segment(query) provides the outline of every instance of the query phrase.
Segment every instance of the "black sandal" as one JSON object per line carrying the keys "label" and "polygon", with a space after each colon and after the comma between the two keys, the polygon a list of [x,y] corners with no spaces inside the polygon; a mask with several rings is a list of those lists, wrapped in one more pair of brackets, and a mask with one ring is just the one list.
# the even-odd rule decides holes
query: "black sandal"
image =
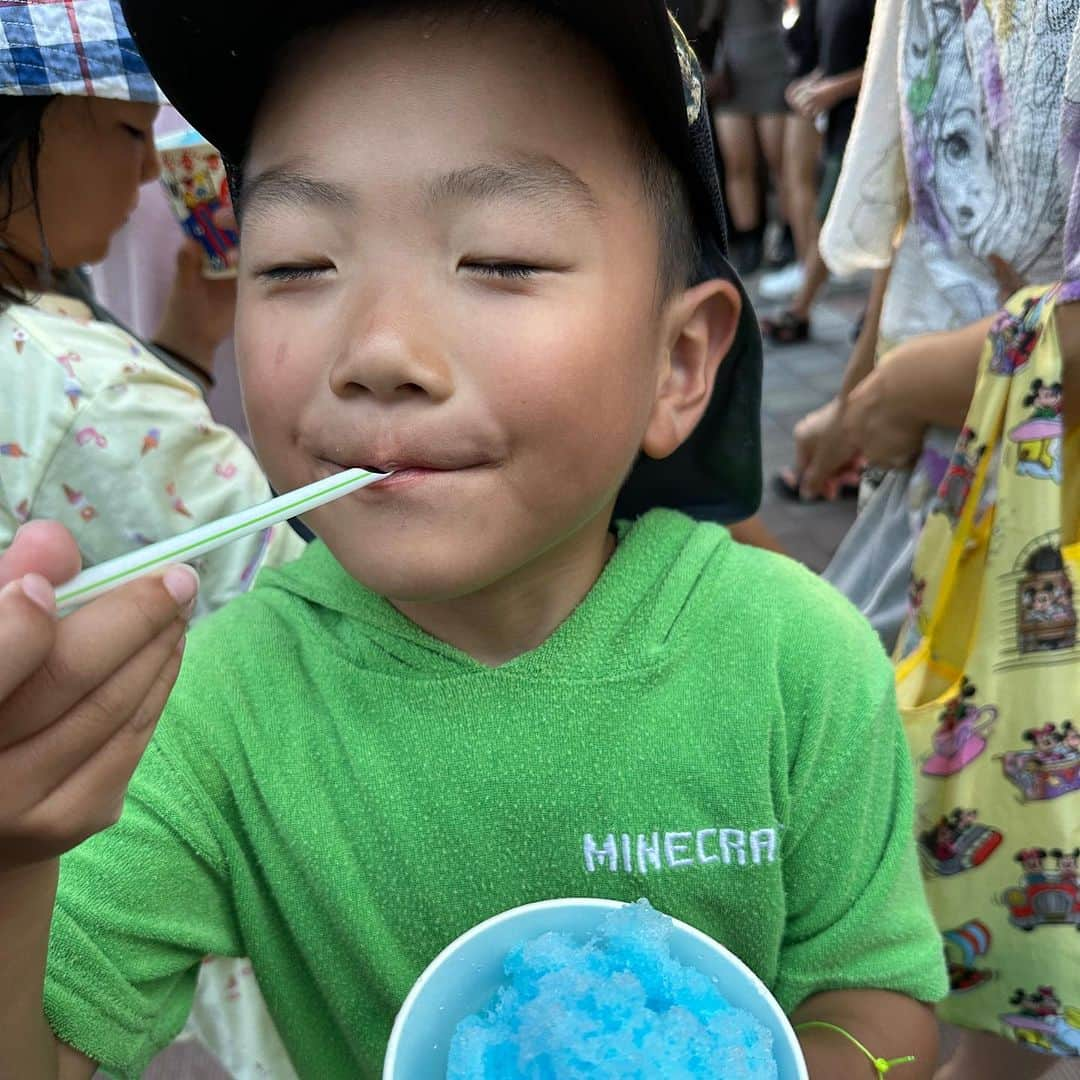
{"label": "black sandal", "polygon": [[[796,476],[792,469],[785,469],[773,475],[772,480],[773,489],[777,495],[788,501],[804,503],[810,503],[827,501],[821,496],[817,496],[804,500],[800,493],[801,477]],[[858,497],[860,489],[858,484],[844,484],[839,488],[838,497],[842,499],[848,499]]]}
{"label": "black sandal", "polygon": [[771,342],[777,345],[786,345],[804,342],[809,338],[810,322],[808,318],[800,318],[789,310],[785,310],[773,317],[763,317],[760,321],[761,331]]}

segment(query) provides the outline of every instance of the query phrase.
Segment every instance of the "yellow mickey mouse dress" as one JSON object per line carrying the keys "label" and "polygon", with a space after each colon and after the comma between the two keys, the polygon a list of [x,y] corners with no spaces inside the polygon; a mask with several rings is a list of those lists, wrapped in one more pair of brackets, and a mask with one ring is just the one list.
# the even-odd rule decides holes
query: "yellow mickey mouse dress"
{"label": "yellow mickey mouse dress", "polygon": [[1062,359],[1054,319],[1062,287],[1027,289],[1014,297],[993,327],[982,356],[978,383],[967,421],[941,483],[914,562],[909,614],[897,651],[898,693],[916,769],[918,845],[930,901],[942,932],[952,992],[939,1011],[949,1023],[1001,1033],[1047,1054],[1080,1056],[1080,648],[1077,639],[1077,587],[1080,577],[1080,431],[1066,432],[1062,412]]}

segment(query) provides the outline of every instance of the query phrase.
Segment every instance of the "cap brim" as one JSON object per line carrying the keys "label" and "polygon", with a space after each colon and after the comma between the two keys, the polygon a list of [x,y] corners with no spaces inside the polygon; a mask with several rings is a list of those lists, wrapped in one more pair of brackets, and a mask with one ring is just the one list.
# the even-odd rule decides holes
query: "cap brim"
{"label": "cap brim", "polygon": [[[736,283],[743,297],[743,313],[733,347],[722,366],[710,406],[691,439],[673,456],[659,463],[642,459],[632,471],[619,510],[634,514],[655,505],[677,507],[704,518],[727,521],[749,517],[759,506],[762,487],[760,429],[761,341],[753,306],[726,257],[725,219],[716,167],[715,141],[707,113],[694,124],[688,122],[684,83],[670,18],[664,0],[547,0],[545,7],[589,39],[611,61],[635,99],[661,149],[674,161],[687,182],[704,250],[698,280],[721,277]],[[163,4],[158,0],[121,0],[128,25],[146,62],[173,106],[236,167],[243,162],[259,104],[284,46],[306,31],[357,15],[367,6],[363,0],[312,0],[289,8],[286,18],[269,16],[264,0],[228,0],[200,19],[185,4]]]}

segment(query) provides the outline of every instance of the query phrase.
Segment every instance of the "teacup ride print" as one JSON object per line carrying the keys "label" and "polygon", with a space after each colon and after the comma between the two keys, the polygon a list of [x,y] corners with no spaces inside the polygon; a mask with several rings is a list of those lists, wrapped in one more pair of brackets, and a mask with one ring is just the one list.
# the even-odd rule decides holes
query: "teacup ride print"
{"label": "teacup ride print", "polygon": [[975,706],[969,699],[975,694],[975,687],[965,680],[959,695],[950,702],[943,711],[937,728],[931,738],[932,751],[924,760],[921,771],[924,775],[939,777],[953,776],[979,757],[986,749],[989,734],[998,717],[998,708],[993,705]]}

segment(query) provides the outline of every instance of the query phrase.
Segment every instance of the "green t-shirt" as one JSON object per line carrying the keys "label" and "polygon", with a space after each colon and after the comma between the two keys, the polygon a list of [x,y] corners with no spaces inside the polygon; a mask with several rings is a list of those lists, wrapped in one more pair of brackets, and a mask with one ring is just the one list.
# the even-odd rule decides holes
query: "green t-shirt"
{"label": "green t-shirt", "polygon": [[947,990],[939,938],[925,903],[912,843],[912,782],[888,662],[869,627],[838,594],[789,560],[735,544],[724,530],[660,510],[627,529],[600,580],[562,626],[541,647],[493,670],[430,636],[350,578],[321,543],[290,567],[262,574],[256,588],[193,631],[180,681],[136,775],[120,822],[64,858],[49,958],[45,1008],[58,1035],[116,1073],[132,1077],[183,1025],[203,954],[250,955],[268,1006],[301,1076],[377,1076],[395,1011],[424,967],[452,939],[478,922],[515,905],[562,896],[641,898],[723,941],[759,974],[789,1011],[811,993],[829,988],[877,987],[935,1001]]}

